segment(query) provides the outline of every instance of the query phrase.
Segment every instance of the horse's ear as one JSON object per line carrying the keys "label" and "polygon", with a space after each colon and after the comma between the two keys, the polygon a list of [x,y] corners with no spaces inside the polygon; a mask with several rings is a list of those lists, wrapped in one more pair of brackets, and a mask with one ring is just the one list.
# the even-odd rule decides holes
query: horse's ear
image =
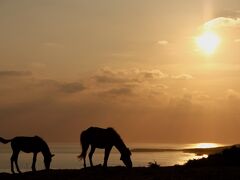
{"label": "horse's ear", "polygon": [[55,155],[56,154],[51,154],[51,157],[54,157]]}

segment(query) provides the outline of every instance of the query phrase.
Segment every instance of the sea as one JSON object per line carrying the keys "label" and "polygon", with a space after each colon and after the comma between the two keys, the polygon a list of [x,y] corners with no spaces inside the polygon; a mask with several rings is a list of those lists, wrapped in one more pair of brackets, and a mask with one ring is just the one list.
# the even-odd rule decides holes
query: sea
{"label": "sea", "polygon": [[[197,155],[193,153],[185,153],[182,151],[165,151],[157,152],[153,150],[160,149],[178,149],[199,148],[203,148],[222,146],[222,144],[215,144],[211,146],[211,144],[206,144],[202,143],[198,144],[140,144],[133,143],[129,145],[130,149],[148,149],[148,151],[143,150],[138,152],[132,152],[132,157],[133,166],[138,167],[147,167],[151,163],[156,163],[162,166],[166,166],[181,165],[192,159],[199,159],[208,156],[206,155]],[[83,168],[83,161],[77,157],[81,152],[81,146],[77,143],[50,143],[49,146],[54,155],[51,165],[51,169],[79,169]],[[10,144],[0,144],[0,173],[5,172],[10,172],[10,159],[12,151]],[[21,171],[25,172],[31,170],[32,156],[34,155],[31,153],[24,153],[22,152],[19,154],[18,163]],[[120,159],[120,154],[114,147],[110,154],[108,162],[108,166],[125,166]],[[104,154],[104,150],[96,149],[96,150],[93,156],[93,161],[94,165],[98,165],[103,163]],[[44,169],[43,157],[41,153],[39,153],[37,158],[36,169],[40,170]],[[89,162],[87,157],[87,164],[89,167]]]}

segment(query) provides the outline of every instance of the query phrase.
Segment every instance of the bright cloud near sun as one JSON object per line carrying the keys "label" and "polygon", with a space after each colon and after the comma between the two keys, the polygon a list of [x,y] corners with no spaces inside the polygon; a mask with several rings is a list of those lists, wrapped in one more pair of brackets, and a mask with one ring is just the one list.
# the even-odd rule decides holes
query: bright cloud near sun
{"label": "bright cloud near sun", "polygon": [[239,27],[240,25],[240,18],[236,18],[222,17],[219,17],[215,18],[205,23],[204,26],[205,29],[211,29],[225,27]]}

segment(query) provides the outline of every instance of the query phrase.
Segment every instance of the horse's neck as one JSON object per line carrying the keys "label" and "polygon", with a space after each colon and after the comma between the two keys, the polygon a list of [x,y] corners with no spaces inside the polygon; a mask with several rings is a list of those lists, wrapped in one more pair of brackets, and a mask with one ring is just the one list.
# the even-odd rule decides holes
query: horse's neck
{"label": "horse's neck", "polygon": [[44,156],[48,156],[50,153],[51,155],[50,151],[49,146],[48,148],[47,144],[43,144],[41,150],[41,151],[43,155]]}
{"label": "horse's neck", "polygon": [[114,144],[116,148],[117,148],[120,153],[121,153],[127,148],[123,141],[121,139],[116,143]]}

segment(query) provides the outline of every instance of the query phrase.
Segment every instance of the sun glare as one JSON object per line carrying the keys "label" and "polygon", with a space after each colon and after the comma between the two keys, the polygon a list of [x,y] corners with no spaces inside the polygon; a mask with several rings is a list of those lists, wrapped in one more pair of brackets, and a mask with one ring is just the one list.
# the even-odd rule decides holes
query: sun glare
{"label": "sun glare", "polygon": [[216,33],[208,31],[206,32],[205,32],[196,38],[196,42],[198,47],[204,54],[209,55],[213,54],[219,45],[220,44],[220,40],[219,36]]}
{"label": "sun glare", "polygon": [[219,144],[213,143],[199,143],[195,145],[194,148],[214,148],[220,146]]}

